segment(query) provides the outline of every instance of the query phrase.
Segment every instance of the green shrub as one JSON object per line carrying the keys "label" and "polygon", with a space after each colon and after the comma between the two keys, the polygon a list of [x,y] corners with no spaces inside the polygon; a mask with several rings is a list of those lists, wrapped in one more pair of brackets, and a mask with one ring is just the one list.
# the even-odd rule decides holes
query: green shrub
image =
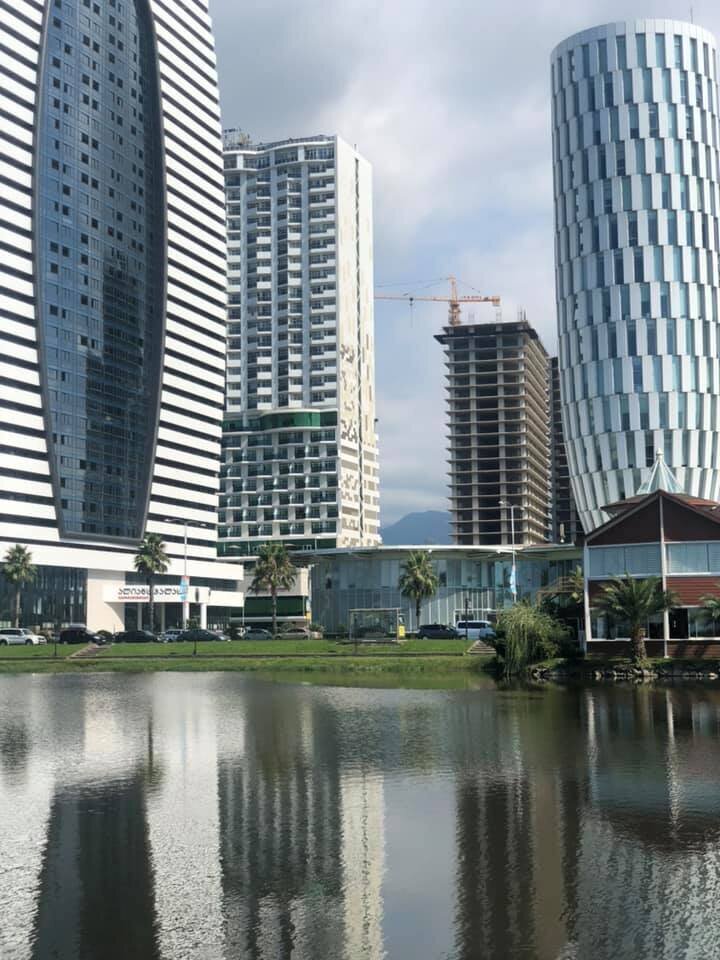
{"label": "green shrub", "polygon": [[496,637],[493,643],[499,658],[503,661],[505,675],[517,674],[530,664],[557,656],[560,650],[568,641],[568,631],[566,627],[543,609],[526,601],[520,601],[500,614],[497,621]]}

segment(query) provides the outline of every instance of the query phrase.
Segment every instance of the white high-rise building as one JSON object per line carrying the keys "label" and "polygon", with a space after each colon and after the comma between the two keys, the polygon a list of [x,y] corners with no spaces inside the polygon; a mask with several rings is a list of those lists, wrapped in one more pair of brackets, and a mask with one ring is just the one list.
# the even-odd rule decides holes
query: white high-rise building
{"label": "white high-rise building", "polygon": [[562,41],[552,56],[553,146],[560,382],[566,447],[574,495],[583,527],[588,532],[608,518],[603,506],[636,494],[648,478],[659,450],[686,493],[708,499],[720,499],[720,355],[719,276],[718,76],[715,38],[694,24],[658,19],[612,23],[587,30]]}
{"label": "white high-rise building", "polygon": [[[183,0],[182,14],[162,0],[45,0],[16,0],[0,23],[2,104],[0,226],[3,248],[0,270],[0,555],[14,543],[28,546],[41,573],[35,586],[26,590],[25,624],[86,620],[91,627],[122,628],[128,603],[134,619],[146,595],[134,587],[133,552],[146,531],[161,533],[173,561],[169,573],[180,599],[179,577],[186,571],[205,597],[213,576],[224,576],[214,562],[225,369],[226,253],[222,151],[214,46],[206,0]],[[8,598],[0,584],[0,622],[8,620]]]}
{"label": "white high-rise building", "polygon": [[228,360],[221,497],[220,551],[225,557],[255,553],[261,543],[278,539],[295,549],[375,544],[379,539],[379,502],[374,373],[372,176],[370,164],[339,137],[314,137],[255,145],[237,129],[225,132],[225,180],[228,227],[229,285]]}

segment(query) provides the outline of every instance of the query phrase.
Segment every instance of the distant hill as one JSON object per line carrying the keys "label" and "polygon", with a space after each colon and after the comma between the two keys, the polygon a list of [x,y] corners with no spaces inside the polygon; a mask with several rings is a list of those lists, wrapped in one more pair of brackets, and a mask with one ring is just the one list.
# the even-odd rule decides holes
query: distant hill
{"label": "distant hill", "polygon": [[406,515],[396,522],[381,529],[382,540],[384,545],[412,545],[435,544],[451,544],[450,513],[443,511],[430,510],[422,512],[414,512]]}

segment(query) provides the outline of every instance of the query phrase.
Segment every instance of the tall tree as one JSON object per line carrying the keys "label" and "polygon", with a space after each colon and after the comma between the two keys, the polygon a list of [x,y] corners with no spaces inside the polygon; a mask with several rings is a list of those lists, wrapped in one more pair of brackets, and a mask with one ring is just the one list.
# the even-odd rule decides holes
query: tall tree
{"label": "tall tree", "polygon": [[138,548],[134,560],[135,570],[146,577],[149,588],[149,612],[150,630],[154,633],[154,577],[159,574],[164,574],[168,569],[170,562],[165,549],[165,545],[160,535],[155,533],[146,533]]}
{"label": "tall tree", "polygon": [[28,548],[17,544],[8,549],[5,555],[2,569],[3,575],[7,582],[15,587],[15,598],[14,625],[17,629],[20,625],[21,593],[23,588],[26,584],[34,581],[38,572],[32,561],[32,556]]}
{"label": "tall tree", "polygon": [[437,574],[431,560],[431,555],[429,551],[412,551],[401,566],[401,572],[398,585],[402,595],[415,601],[416,630],[419,626],[421,606],[422,600],[434,596],[437,591],[439,583]]}
{"label": "tall tree", "polygon": [[600,594],[594,601],[594,606],[617,621],[628,623],[633,659],[637,663],[644,663],[647,658],[645,642],[645,628],[650,617],[668,610],[677,605],[677,598],[671,591],[663,591],[660,577],[650,577],[642,579],[630,577],[627,573],[622,577],[614,577],[611,582],[604,586]]}
{"label": "tall tree", "polygon": [[270,592],[272,607],[272,630],[273,636],[277,636],[277,596],[279,590],[289,590],[293,588],[297,575],[297,571],[284,544],[280,542],[265,543],[259,548],[257,560],[253,572],[253,577],[249,590],[255,594],[266,591]]}

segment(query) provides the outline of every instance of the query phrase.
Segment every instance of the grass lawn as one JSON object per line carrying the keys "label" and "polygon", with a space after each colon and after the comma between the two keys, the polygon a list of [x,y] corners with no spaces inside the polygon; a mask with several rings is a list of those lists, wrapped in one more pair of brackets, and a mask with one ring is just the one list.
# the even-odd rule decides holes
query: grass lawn
{"label": "grass lawn", "polygon": [[0,647],[0,674],[27,672],[55,673],[108,671],[119,672],[184,671],[250,671],[295,680],[309,674],[320,683],[322,677],[334,678],[346,674],[350,683],[356,678],[386,677],[381,682],[392,685],[394,675],[408,675],[416,678],[414,683],[446,686],[448,681],[439,678],[449,674],[480,677],[492,657],[464,656],[467,646],[464,639],[436,640],[412,639],[402,644],[345,644],[330,640],[222,641],[197,643],[198,656],[193,656],[193,643],[121,643],[104,646],[93,656],[69,659],[70,654],[79,652],[79,646],[58,646],[58,658],[53,659],[53,647]]}
{"label": "grass lawn", "polygon": [[[433,654],[456,655],[463,654],[468,646],[464,639],[436,640],[412,639],[402,644],[357,644],[342,644],[332,640],[308,640],[236,641],[206,641],[197,643],[197,657],[272,656],[306,656],[313,657],[326,655],[337,656],[381,656],[402,657],[411,654]],[[189,642],[165,643],[116,643],[102,648],[97,654],[97,658],[134,657],[166,658],[179,659],[193,655],[193,644]]]}
{"label": "grass lawn", "polygon": [[[54,651],[54,645],[51,643],[48,644],[32,645],[4,645],[0,646],[0,660],[8,660],[46,658],[52,658]],[[58,659],[66,656],[71,652],[79,647],[70,647],[58,645]]]}
{"label": "grass lawn", "polygon": [[259,673],[278,677],[282,674],[293,680],[301,679],[303,674],[323,675],[329,677],[351,674],[359,677],[385,674],[392,675],[437,676],[463,672],[477,676],[481,675],[492,658],[447,656],[408,657],[398,656],[367,657],[363,656],[309,656],[305,658],[293,658],[282,656],[265,658],[241,657],[190,657],[154,658],[150,656],[106,658],[102,656],[91,658],[24,661],[16,658],[0,659],[0,675],[20,672],[47,673],[193,671],[234,671]]}

